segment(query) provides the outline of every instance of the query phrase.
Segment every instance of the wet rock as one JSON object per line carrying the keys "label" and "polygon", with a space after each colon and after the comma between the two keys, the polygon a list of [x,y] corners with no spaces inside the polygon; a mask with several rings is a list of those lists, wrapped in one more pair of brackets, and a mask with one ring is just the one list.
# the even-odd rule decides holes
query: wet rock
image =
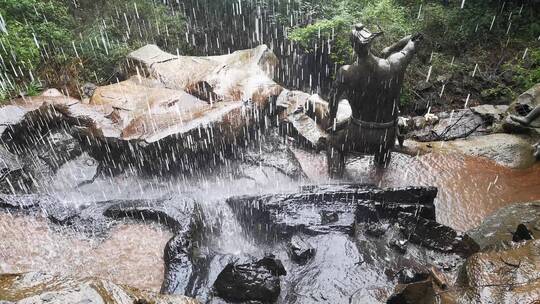
{"label": "wet rock", "polygon": [[398,279],[398,283],[401,284],[409,284],[422,281],[427,280],[430,274],[427,271],[421,272],[415,270],[410,268],[404,268],[399,272],[397,277]]}
{"label": "wet rock", "polygon": [[[386,304],[404,304],[427,303],[441,303],[448,304],[454,302],[449,302],[446,296],[439,297],[438,293],[442,290],[435,285],[432,280],[427,279],[423,281],[406,284],[399,285],[397,286],[394,294],[387,300]],[[435,300],[438,298],[443,298],[438,301]]]}
{"label": "wet rock", "polygon": [[482,251],[489,250],[502,250],[510,248],[514,245],[511,242],[513,238],[513,234],[518,226],[522,224],[526,225],[533,239],[540,239],[540,230],[534,227],[540,228],[540,201],[534,201],[536,202],[518,203],[500,209],[484,219],[482,223],[477,227],[466,232],[480,245]]}
{"label": "wet rock", "polygon": [[429,124],[424,116],[423,120],[426,122],[419,121],[415,123],[417,129],[406,135],[410,138],[420,142],[443,141],[448,141],[460,138],[465,138],[471,136],[477,135],[484,123],[481,117],[473,112],[469,109],[464,110],[459,110],[449,113],[438,113],[438,123],[434,124]]}
{"label": "wet rock", "polygon": [[402,254],[405,254],[407,250],[407,245],[408,241],[403,239],[394,239],[390,241],[390,246]]}
{"label": "wet rock", "polygon": [[[306,187],[300,192],[292,194],[277,194],[249,197],[230,198],[226,201],[246,227],[254,227],[261,223],[268,223],[267,230],[263,231],[252,230],[257,234],[263,234],[270,239],[289,236],[295,232],[303,232],[308,234],[321,233],[327,233],[331,231],[340,231],[351,232],[352,226],[355,219],[355,212],[358,207],[358,200],[372,200],[382,204],[386,202],[397,202],[401,205],[410,205],[407,210],[418,209],[427,217],[434,217],[433,201],[437,192],[437,188],[415,187],[392,189],[382,189],[371,186],[361,185],[327,185]],[[329,223],[323,222],[320,213],[328,210],[339,214],[338,221]]]}
{"label": "wet rock", "polygon": [[58,200],[52,197],[45,195],[32,194],[10,195],[4,194],[0,194],[0,208],[13,209],[29,209],[34,208],[39,206],[50,205],[58,204]]}
{"label": "wet rock", "polygon": [[489,125],[494,123],[499,122],[504,119],[507,109],[508,111],[508,106],[504,105],[491,105],[485,104],[487,105],[482,105],[470,108],[473,112],[481,116],[484,121]]}
{"label": "wet rock", "polygon": [[382,225],[379,223],[373,222],[369,222],[364,225],[365,229],[364,232],[369,236],[375,237],[379,237],[383,236],[386,232],[388,228],[388,225]]}
{"label": "wet rock", "polygon": [[397,219],[400,213],[416,214],[417,216],[432,220],[435,220],[435,206],[433,205],[410,204],[387,202],[382,202],[370,200],[360,200],[357,206],[356,213],[356,222],[377,222],[382,219]]}
{"label": "wet rock", "polygon": [[50,303],[54,304],[71,303],[100,303],[123,304],[144,303],[167,304],[195,304],[199,302],[194,299],[179,295],[170,296],[166,295],[160,295],[145,291],[138,290],[134,288],[115,284],[115,283],[102,279],[96,278],[87,278],[83,279],[67,278],[39,273],[12,274],[6,274],[0,275],[0,298],[5,301],[11,301],[19,303]]}
{"label": "wet rock", "polygon": [[532,232],[528,229],[526,225],[522,224],[518,224],[517,228],[513,235],[512,241],[515,242],[520,242],[526,240],[531,240],[533,239]]}
{"label": "wet rock", "polygon": [[145,221],[152,221],[163,225],[169,228],[173,233],[185,230],[190,225],[195,206],[194,201],[187,199],[170,199],[168,200],[146,200],[116,201],[101,202],[109,206],[104,212],[105,216],[115,219],[130,218]]}
{"label": "wet rock", "polygon": [[289,253],[292,260],[300,264],[304,264],[310,260],[315,254],[315,249],[309,243],[299,236],[294,235],[291,239],[289,246]]}
{"label": "wet rock", "polygon": [[234,302],[257,301],[264,303],[272,303],[276,301],[281,291],[280,281],[279,277],[287,274],[280,260],[275,259],[272,255],[255,262],[246,264],[238,264],[232,263],[228,264],[218,276],[214,283],[214,287],[218,295],[223,299]]}
{"label": "wet rock", "polygon": [[14,194],[20,192],[30,188],[32,183],[30,176],[25,172],[24,167],[24,163],[13,154],[8,151],[3,147],[0,147],[0,193],[10,194]]}
{"label": "wet rock", "polygon": [[215,94],[223,97],[224,101],[256,100],[258,95],[262,95],[278,86],[272,79],[277,70],[278,59],[267,46],[262,45],[253,49],[237,51],[228,55],[205,57],[177,56],[164,52],[154,45],[147,45],[129,54],[128,59],[131,65],[129,69],[133,70],[134,66],[138,66],[151,78],[159,80],[164,85],[169,88],[184,90],[194,84],[205,82],[211,86]]}
{"label": "wet rock", "polygon": [[320,212],[321,218],[321,223],[324,225],[334,223],[339,221],[339,214],[336,212],[331,211],[327,210],[323,210]]}
{"label": "wet rock", "polygon": [[[223,56],[205,57],[177,57],[163,52],[154,46],[148,46],[130,55],[133,69],[138,64],[153,72],[148,74],[149,79],[138,76],[112,85],[97,88],[88,103],[58,94],[50,94],[13,100],[10,105],[0,108],[0,118],[2,139],[12,152],[35,146],[34,142],[53,130],[63,130],[75,137],[91,156],[118,170],[130,169],[171,171],[171,166],[190,171],[195,163],[205,165],[210,161],[236,155],[239,148],[244,147],[256,137],[256,131],[278,113],[267,108],[283,89],[270,78],[277,63],[273,54],[264,46]],[[223,97],[218,102],[202,100],[186,92],[196,78],[200,78],[195,84],[203,83],[202,90]],[[166,62],[159,61],[162,57],[167,58]]]}
{"label": "wet rock", "polygon": [[55,224],[62,226],[67,226],[71,225],[78,219],[80,211],[70,206],[63,206],[60,208],[55,208],[47,210],[47,218]]}
{"label": "wet rock", "polygon": [[255,148],[251,148],[246,150],[243,155],[243,161],[248,164],[259,167],[263,166],[274,169],[287,176],[293,179],[300,179],[306,177],[299,162],[291,150],[289,145],[286,144],[285,139],[274,131],[269,131],[260,140]]}
{"label": "wet rock", "polygon": [[456,253],[466,257],[480,250],[479,245],[470,237],[466,234],[460,233],[449,227],[425,218],[416,216],[414,214],[400,213],[397,218],[402,230],[403,234],[408,237],[408,241],[442,252]]}
{"label": "wet rock", "polygon": [[198,274],[196,267],[191,258],[193,250],[193,245],[190,234],[183,232],[175,235],[172,239],[167,242],[164,252],[164,259],[165,269],[164,278],[161,289],[161,293],[168,294],[184,294],[188,295],[193,294],[194,290],[195,279]]}
{"label": "wet rock", "polygon": [[478,253],[468,258],[464,265],[457,282],[457,286],[450,292],[453,297],[459,299],[459,303],[532,303],[540,298],[540,280],[538,273],[540,266],[540,241],[533,240],[502,251],[490,251]]}
{"label": "wet rock", "polygon": [[509,134],[498,133],[481,136],[476,136],[464,139],[459,139],[447,142],[439,142],[417,143],[411,141],[405,142],[410,154],[423,154],[433,152],[457,152],[462,154],[490,159],[503,166],[516,169],[521,169],[531,167],[536,161],[533,152],[533,148],[528,137]]}

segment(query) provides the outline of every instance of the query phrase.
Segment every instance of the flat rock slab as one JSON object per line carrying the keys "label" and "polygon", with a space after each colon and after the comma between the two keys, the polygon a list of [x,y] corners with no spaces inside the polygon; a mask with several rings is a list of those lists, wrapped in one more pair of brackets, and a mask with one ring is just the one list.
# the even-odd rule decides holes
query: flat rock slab
{"label": "flat rock slab", "polygon": [[[273,233],[285,235],[300,231],[310,234],[326,233],[332,231],[350,231],[354,222],[358,200],[371,200],[383,203],[395,202],[397,204],[406,204],[418,206],[428,214],[434,215],[433,201],[437,192],[436,188],[415,187],[396,189],[382,189],[367,185],[345,185],[314,186],[306,187],[300,192],[291,194],[275,194],[252,197],[229,198],[227,202],[235,212],[242,222],[245,222],[247,227],[256,226],[265,223],[269,231],[262,233],[273,238]],[[332,219],[327,218],[331,214]]]}
{"label": "flat rock slab", "polygon": [[169,228],[174,233],[186,230],[190,226],[195,206],[195,202],[190,200],[182,200],[173,199],[169,200],[139,200],[102,202],[102,204],[111,206],[104,211],[104,215],[109,218],[118,219],[128,218],[146,221],[152,221]]}
{"label": "flat rock slab", "polygon": [[423,154],[433,152],[456,152],[467,155],[486,158],[492,160],[500,165],[516,169],[523,169],[531,166],[537,161],[533,155],[534,149],[527,136],[499,133],[482,136],[478,136],[445,142],[433,142],[421,143],[413,141],[406,141],[405,146],[405,152],[412,155]]}

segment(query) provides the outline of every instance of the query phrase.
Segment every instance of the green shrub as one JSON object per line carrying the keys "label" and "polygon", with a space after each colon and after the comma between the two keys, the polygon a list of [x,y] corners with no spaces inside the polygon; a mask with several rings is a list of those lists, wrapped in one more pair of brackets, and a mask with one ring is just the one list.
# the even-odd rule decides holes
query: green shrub
{"label": "green shrub", "polygon": [[0,14],[5,21],[7,33],[0,33],[0,55],[3,59],[3,66],[7,77],[20,80],[30,76],[29,72],[40,66],[47,54],[57,46],[69,44],[73,37],[70,31],[74,24],[68,12],[68,8],[62,1],[52,0],[0,0]]}
{"label": "green shrub", "polygon": [[513,74],[513,80],[515,83],[515,90],[518,95],[525,91],[534,86],[535,84],[540,83],[540,49],[535,49],[533,50],[529,50],[527,55],[524,59],[522,55],[517,59],[513,61],[506,63],[502,68],[509,71]]}

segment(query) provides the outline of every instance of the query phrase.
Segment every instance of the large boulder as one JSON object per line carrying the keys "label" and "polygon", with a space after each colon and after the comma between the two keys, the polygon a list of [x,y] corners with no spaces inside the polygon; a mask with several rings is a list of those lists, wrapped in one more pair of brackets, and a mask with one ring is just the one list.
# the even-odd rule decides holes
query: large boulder
{"label": "large boulder", "polygon": [[526,168],[532,166],[536,161],[534,154],[534,149],[528,137],[518,135],[499,133],[482,136],[478,136],[446,142],[434,142],[420,143],[412,141],[406,141],[405,146],[405,152],[412,155],[423,154],[433,152],[455,152],[467,155],[486,158],[492,160],[501,165],[512,168]]}
{"label": "large boulder", "polygon": [[276,259],[272,256],[267,256],[260,260],[245,264],[229,263],[218,276],[214,283],[214,287],[218,295],[222,298],[232,302],[236,302],[257,301],[263,303],[274,303],[280,295],[281,289],[279,277],[287,274],[287,273],[280,260]]}
{"label": "large boulder", "polygon": [[57,276],[49,275],[42,273],[25,273],[23,274],[6,274],[0,275],[0,302],[4,301],[22,303],[48,303],[52,304],[75,303],[92,303],[99,304],[103,303],[118,304],[150,303],[161,304],[195,304],[199,302],[194,299],[179,295],[162,295],[140,290],[130,287],[119,285],[103,279],[95,278],[76,279],[72,278],[64,278]]}
{"label": "large boulder", "polygon": [[534,240],[526,243],[514,246],[510,249],[502,251],[491,251],[478,253],[468,258],[458,278],[458,285],[454,292],[456,298],[460,298],[462,303],[533,303],[540,298],[540,276],[538,275],[540,271],[540,240]]}
{"label": "large boulder", "polygon": [[271,79],[277,71],[278,59],[267,46],[262,45],[253,49],[237,51],[228,55],[204,57],[178,56],[164,52],[154,45],[147,45],[129,54],[128,59],[131,65],[127,68],[140,67],[149,77],[159,80],[166,88],[190,91],[202,89],[212,91],[218,99],[210,102],[222,100],[227,101],[239,101],[252,100],[257,101],[270,95],[278,95],[282,88]]}
{"label": "large boulder", "polygon": [[509,249],[513,244],[514,236],[520,225],[523,225],[530,233],[533,239],[540,239],[540,201],[524,203],[517,203],[501,209],[484,219],[481,225],[468,231],[468,234],[480,245],[483,250],[492,249]]}
{"label": "large boulder", "polygon": [[271,105],[283,89],[271,79],[277,64],[275,55],[265,46],[221,56],[207,57],[195,57],[177,56],[165,53],[155,46],[149,45],[130,54],[128,61],[137,75],[122,82],[97,88],[90,99],[83,102],[63,95],[59,91],[49,90],[39,96],[19,98],[0,108],[1,139],[15,155],[32,146],[52,130],[61,130],[78,140],[83,148],[93,157],[118,169],[137,167],[171,171],[171,166],[191,171],[195,163],[205,163],[227,155],[238,155],[237,150],[255,139],[258,130],[275,122],[276,108]]}

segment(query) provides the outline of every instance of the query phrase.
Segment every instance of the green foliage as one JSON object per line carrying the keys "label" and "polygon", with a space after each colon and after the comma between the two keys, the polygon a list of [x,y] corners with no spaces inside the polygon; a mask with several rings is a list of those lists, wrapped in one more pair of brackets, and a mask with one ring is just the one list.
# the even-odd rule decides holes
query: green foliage
{"label": "green foliage", "polygon": [[[84,67],[80,73],[80,77],[86,80],[101,83],[111,80],[120,61],[124,59],[129,52],[149,43],[155,44],[167,51],[176,53],[178,48],[184,52],[188,48],[182,35],[185,31],[185,21],[181,15],[167,6],[158,2],[150,0],[118,1],[100,1],[84,0],[80,2],[81,7],[76,8],[77,11],[85,11],[85,14],[77,17],[80,24],[85,25],[77,29],[78,34],[81,38],[77,48]],[[100,18],[95,18],[96,14]]]}
{"label": "green foliage", "polygon": [[0,32],[0,80],[9,78],[9,88],[2,88],[2,97],[18,95],[20,91],[34,93],[39,91],[35,85],[38,78],[46,81],[47,85],[67,89],[75,95],[81,83],[89,81],[102,84],[112,80],[120,63],[129,52],[148,43],[153,43],[168,51],[176,53],[178,47],[183,54],[188,49],[184,39],[185,20],[177,11],[159,1],[149,0],[80,0],[76,1],[58,0],[0,0],[0,14],[6,23],[7,33]]}
{"label": "green foliage", "polygon": [[503,69],[509,71],[513,74],[513,80],[515,83],[515,90],[521,93],[527,90],[536,84],[540,82],[540,49],[535,49],[528,52],[527,56],[524,58],[520,58],[512,62],[509,62],[504,65]]}
{"label": "green foliage", "polygon": [[[6,25],[7,33],[0,33],[0,54],[4,60],[6,70],[14,77],[21,77],[20,73],[16,67],[20,66],[24,73],[39,66],[43,59],[42,51],[51,49],[58,45],[65,45],[73,38],[69,30],[73,25],[67,6],[60,1],[52,0],[0,0],[0,13],[5,21]],[[16,70],[8,69],[9,63],[14,64]]]}
{"label": "green foliage", "polygon": [[43,87],[41,83],[37,81],[33,81],[26,85],[26,96],[36,96],[40,94],[43,89]]}
{"label": "green foliage", "polygon": [[379,25],[384,31],[385,35],[376,41],[374,47],[376,49],[382,49],[383,46],[394,42],[410,32],[413,27],[411,22],[406,17],[407,11],[402,7],[396,4],[395,0],[345,0],[341,1],[333,1],[338,4],[333,6],[333,10],[328,10],[326,18],[306,26],[293,29],[288,37],[297,42],[307,49],[311,49],[322,38],[332,40],[332,50],[331,57],[335,63],[343,64],[352,60],[352,50],[349,40],[351,25],[360,21],[367,25],[375,31],[377,29],[375,25]]}
{"label": "green foliage", "polygon": [[333,48],[331,53],[331,57],[333,61],[340,64],[344,64],[347,60],[351,58],[352,52],[352,48],[349,41],[348,32],[352,19],[350,16],[339,16],[332,19],[322,20],[302,28],[298,28],[291,32],[289,36],[290,39],[299,43],[306,49],[312,50],[317,42],[323,41],[327,39],[331,39]]}
{"label": "green foliage", "polygon": [[10,98],[9,93],[6,89],[0,88],[0,104],[4,102]]}
{"label": "green foliage", "polygon": [[486,100],[488,101],[495,100],[503,98],[507,100],[512,100],[518,95],[511,88],[505,85],[497,85],[497,86],[487,89],[486,89],[481,92],[481,96],[482,100]]}

